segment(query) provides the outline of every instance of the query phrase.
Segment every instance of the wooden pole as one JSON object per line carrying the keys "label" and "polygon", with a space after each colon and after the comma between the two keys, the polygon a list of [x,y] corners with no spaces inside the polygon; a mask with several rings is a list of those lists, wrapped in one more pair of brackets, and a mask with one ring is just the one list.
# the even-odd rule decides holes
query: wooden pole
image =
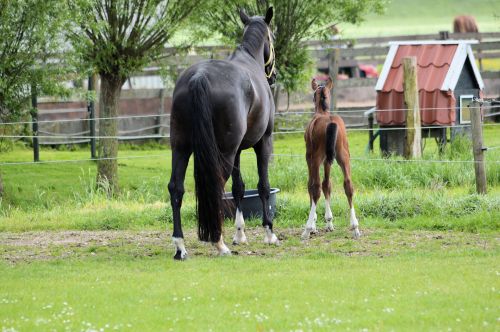
{"label": "wooden pole", "polygon": [[483,138],[482,127],[481,110],[480,103],[475,99],[469,106],[470,112],[472,135],[473,147],[474,163],[476,182],[476,187],[477,193],[482,194],[487,194],[487,189],[486,176],[484,158]]}
{"label": "wooden pole", "polygon": [[31,98],[32,110],[31,108],[32,124],[33,146],[34,162],[39,162],[39,140],[37,136],[38,136],[38,115],[37,94],[36,85],[32,83],[31,90]]}
{"label": "wooden pole", "polygon": [[368,125],[370,130],[369,131],[369,152],[373,152],[374,133],[373,132],[374,118],[373,113],[370,113],[368,116]]}
{"label": "wooden pole", "polygon": [[330,92],[330,112],[335,112],[337,109],[337,81],[339,65],[340,55],[340,48],[335,48],[331,50],[328,59],[328,66],[329,74],[332,79],[333,83],[333,88]]}
{"label": "wooden pole", "polygon": [[[96,142],[95,111],[95,103],[93,99],[91,99],[88,104],[89,122],[90,139],[91,159],[95,159],[97,158],[96,149]],[[95,91],[95,85],[96,75],[94,74],[88,77],[88,90],[91,91]]]}
{"label": "wooden pole", "polygon": [[406,108],[406,133],[404,151],[404,156],[406,159],[417,158],[421,158],[421,125],[419,103],[419,99],[417,77],[417,62],[416,57],[405,57],[403,60],[403,80],[404,97]]}
{"label": "wooden pole", "polygon": [[160,142],[168,142],[168,138],[164,136],[169,132],[167,130],[168,120],[165,114],[166,114],[165,105],[165,97],[166,91],[165,93],[165,88],[161,88],[159,92],[159,100],[160,102],[159,115],[157,123],[158,127],[157,134],[160,136],[158,140]]}

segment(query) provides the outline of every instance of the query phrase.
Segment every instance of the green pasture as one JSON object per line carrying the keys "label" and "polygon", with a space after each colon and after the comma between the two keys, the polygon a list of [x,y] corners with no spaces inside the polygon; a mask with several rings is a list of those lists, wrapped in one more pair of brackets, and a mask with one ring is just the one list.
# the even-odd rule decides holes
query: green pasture
{"label": "green pasture", "polygon": [[500,30],[500,2],[492,0],[423,0],[419,1],[405,0],[393,0],[387,2],[387,8],[384,14],[378,15],[373,13],[368,15],[365,21],[358,25],[340,25],[341,32],[347,37],[356,37],[425,34],[432,34],[441,31],[453,31],[453,20],[456,15],[473,15],[476,19],[480,32],[494,32]]}
{"label": "green pasture", "polygon": [[[499,284],[498,279],[498,247],[495,239],[490,236],[474,237],[467,235],[458,240],[447,234],[424,234],[431,239],[411,248],[412,241],[418,233],[382,232],[365,237],[358,242],[347,240],[338,241],[342,234],[336,233],[330,237],[331,243],[322,247],[312,240],[309,246],[291,240],[281,247],[262,249],[250,248],[258,253],[254,256],[210,257],[195,257],[182,263],[172,261],[170,251],[161,246],[156,250],[139,249],[133,245],[118,244],[118,250],[111,245],[71,258],[15,264],[0,263],[0,324],[4,331],[74,331],[330,331],[441,330],[498,331]],[[356,251],[361,246],[380,248],[368,253]],[[344,253],[331,249],[340,246]]]}
{"label": "green pasture", "polygon": [[[5,194],[1,202],[0,231],[55,230],[75,229],[84,230],[164,229],[171,226],[171,212],[167,187],[170,174],[170,151],[162,144],[141,148],[124,145],[120,151],[119,174],[121,191],[111,200],[95,188],[96,165],[91,161],[73,162],[88,158],[88,151],[82,148],[75,151],[46,149],[41,150],[41,161],[65,160],[70,162],[3,166],[1,170],[4,182]],[[487,151],[487,178],[490,192],[487,196],[476,195],[473,164],[466,162],[472,159],[470,141],[459,140],[448,146],[444,154],[439,156],[433,139],[427,140],[422,162],[405,162],[398,158],[382,159],[378,152],[370,154],[366,152],[367,133],[363,131],[349,133],[351,151],[353,179],[356,191],[355,204],[359,216],[364,223],[386,227],[466,230],[485,229],[496,230],[500,217],[500,149]],[[307,167],[304,156],[305,150],[302,134],[275,136],[275,153],[270,168],[270,184],[282,190],[278,193],[276,227],[301,227],[307,215],[309,201],[307,191]],[[334,167],[333,178],[334,197],[332,207],[337,223],[346,222],[348,208],[342,185],[342,178],[338,167]],[[191,226],[195,225],[195,201],[191,163],[186,178],[186,192],[182,210],[184,225]],[[242,155],[242,172],[247,189],[256,188],[258,180],[254,153],[246,150]],[[30,148],[18,148],[0,154],[0,162],[17,162],[28,161],[33,157]],[[486,146],[500,146],[499,128],[491,125],[484,130]],[[319,213],[323,213],[321,202]]]}
{"label": "green pasture", "polygon": [[[475,195],[473,165],[467,161],[472,159],[470,141],[457,140],[440,156],[433,140],[427,140],[422,162],[405,162],[398,158],[382,159],[377,151],[371,154],[366,151],[367,131],[353,131],[349,133],[354,183],[356,190],[355,203],[363,235],[360,240],[352,240],[348,231],[348,210],[338,166],[333,174],[334,194],[332,205],[336,230],[330,234],[323,231],[323,201],[318,210],[319,233],[303,243],[299,235],[308,215],[307,172],[302,134],[275,136],[275,154],[270,167],[271,186],[279,188],[275,228],[282,244],[276,248],[264,245],[260,220],[247,220],[249,246],[229,246],[234,254],[220,259],[211,245],[197,241],[195,230],[195,204],[192,165],[188,168],[182,216],[190,259],[182,263],[174,262],[171,240],[172,222],[167,185],[170,174],[170,150],[163,145],[134,146],[122,145],[119,154],[120,191],[112,199],[95,189],[95,165],[92,161],[74,162],[89,157],[88,148],[41,149],[41,161],[65,160],[69,162],[0,166],[5,189],[0,214],[0,322],[3,331],[99,330],[247,331],[416,330],[498,330],[499,288],[498,237],[500,211],[500,149],[487,151],[488,195]],[[242,155],[242,171],[248,190],[257,184],[255,156],[250,150]],[[0,153],[0,163],[31,161],[32,151],[18,143],[11,150]],[[499,126],[485,126],[485,146],[500,146]],[[225,236],[229,243],[233,232],[232,221],[226,219]]]}

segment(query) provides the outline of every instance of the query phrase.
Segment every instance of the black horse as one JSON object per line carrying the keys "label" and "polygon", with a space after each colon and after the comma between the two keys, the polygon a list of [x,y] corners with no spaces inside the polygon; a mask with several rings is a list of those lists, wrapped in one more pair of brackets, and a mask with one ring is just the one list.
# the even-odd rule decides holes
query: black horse
{"label": "black horse", "polygon": [[184,244],[180,212],[184,190],[184,182],[186,170],[190,156],[194,153],[194,173],[197,202],[198,234],[200,240],[214,243],[221,255],[229,255],[230,251],[223,242],[222,235],[224,185],[231,174],[233,182],[232,191],[237,210],[235,219],[236,233],[233,240],[234,244],[245,243],[244,222],[240,207],[240,202],[244,194],[244,186],[240,171],[240,154],[242,150],[253,147],[256,154],[259,178],[258,191],[263,207],[263,225],[266,229],[265,242],[271,244],[277,244],[278,240],[272,229],[273,225],[269,212],[268,202],[270,190],[268,178],[268,165],[272,147],[272,134],[275,107],[270,87],[275,79],[274,52],[272,35],[269,26],[274,11],[271,6],[267,11],[265,18],[258,16],[250,17],[240,9],[240,17],[245,26],[242,43],[227,60],[210,60],[201,62],[188,68],[177,81],[173,96],[170,133],[172,152],[172,173],[168,187],[170,194],[174,220],[173,239],[176,249],[175,259],[185,259],[187,254]]}

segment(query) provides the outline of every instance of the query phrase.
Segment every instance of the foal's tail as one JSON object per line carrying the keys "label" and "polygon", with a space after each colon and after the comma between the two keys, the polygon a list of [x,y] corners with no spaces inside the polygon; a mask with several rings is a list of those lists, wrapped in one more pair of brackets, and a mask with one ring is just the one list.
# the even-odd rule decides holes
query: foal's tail
{"label": "foal's tail", "polygon": [[202,74],[196,74],[189,80],[189,90],[192,94],[193,98],[193,131],[192,136],[194,159],[194,173],[197,203],[198,231],[199,239],[203,241],[218,242],[221,235],[223,218],[222,211],[222,197],[224,192],[223,169],[223,164],[221,155],[216,140],[212,117],[212,105],[209,90],[210,84],[207,78]]}
{"label": "foal's tail", "polygon": [[334,159],[335,159],[336,143],[337,137],[337,124],[335,123],[330,123],[327,125],[326,132],[326,159],[329,164],[332,164]]}

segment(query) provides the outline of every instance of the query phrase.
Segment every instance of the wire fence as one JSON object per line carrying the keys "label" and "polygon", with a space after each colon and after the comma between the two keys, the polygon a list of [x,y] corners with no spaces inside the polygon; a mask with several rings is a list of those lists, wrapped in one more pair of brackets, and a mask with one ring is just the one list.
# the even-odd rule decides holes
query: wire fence
{"label": "wire fence", "polygon": [[[148,139],[168,139],[170,135],[161,133],[138,135],[130,135],[132,134],[152,130],[157,130],[169,128],[169,124],[155,124],[155,125],[129,130],[120,130],[118,135],[89,135],[91,130],[85,130],[72,133],[56,133],[43,130],[39,130],[37,135],[22,134],[16,135],[12,135],[6,134],[0,135],[0,139],[70,139],[73,141],[50,141],[46,143],[55,145],[62,144],[71,144],[86,143],[93,139],[145,140]],[[133,115],[110,117],[100,117],[93,119],[88,118],[29,121],[7,122],[0,123],[0,126],[17,125],[67,123],[87,121],[93,120],[97,121],[104,120],[122,120],[152,118],[169,118],[171,114],[146,114],[142,115]],[[454,163],[474,163],[474,160],[429,160],[425,159],[415,160],[405,160],[381,158],[350,158],[353,160],[367,162],[391,162]],[[56,160],[32,162],[1,162],[0,166],[39,164],[69,163],[94,161],[98,159],[87,159],[63,160]],[[407,130],[407,127],[393,127],[359,128],[361,126],[366,126],[366,124],[355,124],[347,128],[348,132],[384,131]],[[100,160],[113,160],[149,158],[163,157],[165,155],[149,155],[147,156],[126,156],[114,158],[100,158]],[[457,124],[459,125],[437,126],[422,126],[421,129],[469,128],[471,124]],[[300,134],[304,133],[304,129],[289,128],[291,130],[283,130],[274,132],[273,135],[279,135]],[[315,113],[311,111],[309,112],[285,112],[275,113],[279,117],[284,117],[292,115],[311,115]],[[422,111],[450,111],[450,108],[423,108]],[[409,109],[399,109],[383,110],[371,109],[376,112],[396,112],[405,111]],[[486,106],[484,105],[479,107],[470,107],[469,109],[479,108],[484,109],[500,108],[500,105],[496,105]],[[276,157],[303,157],[303,155],[296,155],[272,154]],[[500,123],[483,123],[482,127],[495,127],[500,126]],[[500,149],[500,145],[499,146],[486,147],[485,150],[493,150]],[[493,116],[500,115],[500,111],[493,113],[489,113],[488,116]],[[334,113],[353,113],[353,111],[338,111]],[[486,163],[500,163],[500,161],[493,160]],[[365,112],[361,110],[356,112]],[[366,117],[366,113],[362,116]]]}
{"label": "wire fence", "polygon": [[[134,119],[141,118],[168,118],[172,115],[169,112],[164,114],[154,114],[132,115],[109,117],[104,117],[68,119],[58,119],[48,120],[28,121],[6,122],[0,122],[0,126],[13,125],[23,125],[36,123],[40,124],[47,123],[61,123],[74,122],[89,121],[112,120]],[[279,117],[281,116],[298,115],[311,115],[315,113],[314,111],[285,111],[283,112],[276,112],[275,115]],[[397,112],[408,111],[408,108],[401,108],[397,109],[373,109],[373,112]],[[444,107],[442,108],[421,108],[420,111],[446,111],[450,112],[450,107]],[[346,114],[341,116],[344,117],[355,112],[360,112],[364,110],[357,111],[349,110],[338,110],[331,114]],[[473,107],[473,106],[467,108],[471,110],[479,108],[483,110],[500,108],[500,105],[484,106]],[[500,115],[500,112],[486,114],[485,116],[493,116]]]}
{"label": "wire fence", "polygon": [[[49,160],[36,162],[30,161],[2,162],[0,166],[32,165],[55,164],[91,162],[102,160],[129,160],[140,159],[163,158],[167,158],[171,156],[171,151],[161,154],[136,155],[128,156],[121,156],[110,158],[86,158],[78,159],[56,160]],[[350,160],[364,162],[380,162],[403,163],[430,163],[447,164],[445,163],[454,164],[473,164],[478,162],[471,160],[457,160],[435,159],[402,159],[380,158],[373,158],[351,157]],[[269,156],[280,158],[296,158],[305,159],[305,154],[270,154]],[[486,163],[491,164],[500,164],[500,160],[486,160]],[[251,155],[251,152],[243,152],[242,155]]]}
{"label": "wire fence", "polygon": [[[120,135],[102,136],[98,135],[92,136],[88,135],[66,134],[45,133],[45,135],[0,135],[0,139],[3,138],[19,139],[24,138],[62,138],[85,139],[135,139],[168,138],[171,136],[169,135],[156,134],[152,135]],[[405,127],[380,127],[376,128],[347,128],[347,132],[366,131],[383,131],[406,130],[408,129]],[[471,124],[465,124],[461,125],[439,126],[424,126],[420,129],[469,128]],[[163,125],[152,126],[128,131],[124,131],[124,133],[130,133],[144,131],[152,129],[164,127],[165,128],[169,128],[169,126]],[[273,135],[305,133],[305,130],[302,129],[298,130],[290,130],[273,132]],[[496,127],[500,126],[500,123],[483,123],[482,127]]]}

